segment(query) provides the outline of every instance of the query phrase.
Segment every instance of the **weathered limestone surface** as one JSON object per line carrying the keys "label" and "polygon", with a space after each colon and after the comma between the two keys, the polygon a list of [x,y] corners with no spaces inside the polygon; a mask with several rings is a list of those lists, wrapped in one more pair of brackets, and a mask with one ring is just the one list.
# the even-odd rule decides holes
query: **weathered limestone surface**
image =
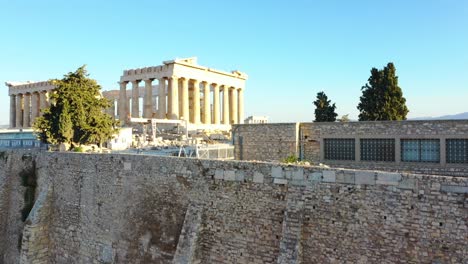
{"label": "weathered limestone surface", "polygon": [[[468,211],[467,206],[468,178],[419,175],[311,167],[287,166],[272,163],[202,160],[134,155],[98,155],[43,152],[35,158],[39,178],[38,197],[24,229],[21,256],[22,263],[184,263],[305,263],[464,263],[468,254],[467,227]],[[15,211],[10,204],[1,204],[2,238],[7,237],[7,243],[0,244],[0,263],[18,263],[19,257],[15,259],[5,253],[17,238],[4,235],[5,222],[8,229],[14,220],[4,221],[4,212]],[[7,162],[0,162],[0,181],[17,177],[22,154],[9,151]],[[6,199],[23,199],[10,194]],[[5,184],[1,192],[5,198]]]}
{"label": "weathered limestone surface", "polygon": [[[280,161],[292,154],[305,160],[322,163],[336,167],[340,167],[356,169],[381,170],[396,171],[412,173],[459,176],[468,177],[468,164],[451,164],[445,163],[445,149],[443,141],[450,138],[461,138],[468,139],[468,120],[434,120],[432,121],[383,121],[361,122],[328,122],[306,123],[238,125],[233,125],[235,149],[235,158],[241,160]],[[321,148],[324,138],[354,138],[356,141],[363,138],[392,138],[396,140],[396,156],[400,156],[399,139],[404,138],[414,138],[418,139],[433,138],[441,140],[440,154],[441,158],[441,163],[409,162],[402,162],[398,160],[394,162],[352,161],[341,161],[325,160],[321,154]],[[358,150],[355,158],[359,159]]]}
{"label": "weathered limestone surface", "polygon": [[45,184],[41,186],[44,189],[40,191],[35,204],[25,223],[22,240],[21,249],[20,263],[30,263],[45,264],[49,263],[50,257],[50,240],[49,236],[50,232],[50,223],[52,219],[52,189],[50,185]]}
{"label": "weathered limestone surface", "polygon": [[19,263],[20,249],[22,233],[24,225],[21,219],[21,210],[24,204],[24,192],[25,188],[21,185],[21,178],[20,176],[23,171],[32,169],[34,157],[28,153],[19,152],[14,154],[10,152],[5,152],[1,151],[0,154],[0,263]]}
{"label": "weathered limestone surface", "polygon": [[241,160],[254,160],[267,161],[282,160],[291,155],[298,155],[298,142],[299,130],[298,123],[280,123],[276,124],[270,124],[266,125],[258,124],[244,125],[234,126],[232,135],[235,148],[235,158]]}

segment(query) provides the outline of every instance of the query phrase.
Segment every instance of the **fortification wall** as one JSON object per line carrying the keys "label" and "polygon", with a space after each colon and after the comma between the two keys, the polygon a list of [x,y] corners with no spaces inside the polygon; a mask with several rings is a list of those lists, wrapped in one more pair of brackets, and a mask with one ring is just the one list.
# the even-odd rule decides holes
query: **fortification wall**
{"label": "fortification wall", "polygon": [[[468,164],[450,164],[446,163],[445,140],[453,138],[463,138],[468,139],[468,120],[435,120],[431,121],[386,121],[352,122],[341,123],[335,122],[313,123],[301,123],[300,127],[301,133],[300,144],[303,150],[303,159],[321,162],[335,167],[338,166],[348,168],[376,170],[398,171],[414,173],[429,174],[460,176],[468,176]],[[441,159],[440,163],[414,162],[402,162],[398,160],[391,162],[362,161],[359,156],[360,152],[359,148],[356,148],[357,153],[356,157],[357,161],[329,160],[324,159],[323,152],[320,148],[325,138],[353,138],[357,141],[366,138],[391,138],[396,140],[396,156],[400,158],[400,148],[399,144],[401,139],[439,139],[441,142],[440,155]]]}
{"label": "fortification wall", "polygon": [[298,155],[298,149],[299,127],[298,123],[280,123],[276,124],[254,124],[234,125],[232,131],[233,140],[235,148],[235,158],[239,160],[250,160],[269,161],[282,160],[291,155]]}
{"label": "fortification wall", "polygon": [[[468,179],[464,178],[350,170],[335,170],[316,167],[289,166],[263,162],[217,161],[134,155],[96,155],[65,153],[44,153],[35,159],[40,181],[38,198],[25,227],[21,259],[24,264],[36,259],[48,263],[129,263],[180,263],[367,263],[422,262],[461,263],[466,262],[468,243],[466,239],[468,212],[467,207]],[[0,171],[11,170],[14,165],[2,167]]]}
{"label": "fortification wall", "polygon": [[21,174],[33,170],[33,166],[34,154],[19,151],[15,153],[1,151],[0,154],[0,238],[0,263],[18,263],[21,251],[21,242],[23,229],[24,225],[21,212],[24,206],[25,189],[22,185]]}
{"label": "fortification wall", "polygon": [[[468,177],[468,165],[464,163],[458,164],[446,162],[446,152],[445,143],[447,139],[468,139],[468,120],[436,120],[432,121],[384,121],[362,122],[329,122],[290,124],[268,124],[246,125],[233,125],[236,159],[245,160],[281,161],[290,153],[302,159],[317,163],[322,163],[336,167],[360,169],[395,171],[413,173],[458,176]],[[435,163],[427,162],[401,162],[400,143],[401,139],[440,139],[440,162]],[[364,161],[360,159],[359,140],[364,139],[382,139],[389,138],[395,140],[395,161],[386,162]],[[354,139],[356,143],[356,157],[354,161],[338,160],[327,160],[324,156],[324,139]],[[290,144],[286,146],[281,143],[286,141]],[[287,133],[292,130],[295,133]],[[290,147],[295,145],[295,149]]]}

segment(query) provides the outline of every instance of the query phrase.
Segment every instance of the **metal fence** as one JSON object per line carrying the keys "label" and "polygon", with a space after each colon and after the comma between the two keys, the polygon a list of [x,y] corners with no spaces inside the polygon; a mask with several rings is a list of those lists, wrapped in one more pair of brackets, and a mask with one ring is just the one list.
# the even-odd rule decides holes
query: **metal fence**
{"label": "metal fence", "polygon": [[41,142],[35,139],[0,139],[0,149],[28,149],[32,148],[43,149],[47,149],[48,145]]}
{"label": "metal fence", "polygon": [[179,157],[190,157],[202,159],[218,159],[223,160],[230,159],[234,159],[234,146],[225,144],[219,144],[215,145],[205,145],[189,146],[181,147],[179,151]]}

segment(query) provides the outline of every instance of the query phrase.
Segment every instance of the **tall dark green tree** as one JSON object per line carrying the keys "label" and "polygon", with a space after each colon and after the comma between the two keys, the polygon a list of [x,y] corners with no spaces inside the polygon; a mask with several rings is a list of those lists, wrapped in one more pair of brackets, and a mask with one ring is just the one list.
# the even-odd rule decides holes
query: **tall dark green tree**
{"label": "tall dark green tree", "polygon": [[335,111],[336,108],[335,103],[331,104],[331,100],[328,100],[328,98],[326,94],[322,91],[322,92],[317,93],[317,97],[316,101],[313,102],[316,107],[315,112],[315,118],[314,122],[332,122],[336,121],[337,114]]}
{"label": "tall dark green tree", "polygon": [[374,68],[371,69],[371,75],[369,78],[367,83],[362,88],[362,94],[358,108],[360,112],[359,117],[359,121],[397,120],[406,120],[406,116],[409,111],[406,105],[406,100],[401,89],[398,85],[398,78],[396,75],[396,69],[393,63],[389,63],[381,70]]}
{"label": "tall dark green tree", "polygon": [[43,142],[52,144],[67,143],[71,146],[85,144],[96,144],[101,145],[106,141],[112,138],[116,131],[117,122],[109,115],[103,111],[110,106],[110,102],[101,96],[100,90],[101,88],[95,80],[89,78],[85,66],[82,66],[74,72],[70,72],[60,80],[50,80],[56,87],[50,98],[50,107],[45,109],[42,116],[36,119],[33,128]]}

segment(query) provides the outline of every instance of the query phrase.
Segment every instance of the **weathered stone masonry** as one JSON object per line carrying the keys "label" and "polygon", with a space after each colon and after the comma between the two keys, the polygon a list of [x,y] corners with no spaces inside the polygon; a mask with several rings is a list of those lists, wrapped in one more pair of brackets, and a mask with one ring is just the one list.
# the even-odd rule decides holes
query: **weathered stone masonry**
{"label": "weathered stone masonry", "polygon": [[[400,171],[414,173],[460,176],[468,177],[468,163],[456,164],[446,162],[445,144],[447,139],[463,139],[468,140],[468,120],[435,120],[433,121],[383,121],[361,122],[334,122],[300,123],[239,125],[233,125],[233,140],[235,147],[235,158],[241,160],[277,161],[285,159],[288,155],[294,155],[304,160],[323,163],[336,167],[362,169]],[[427,162],[402,162],[400,142],[405,139],[436,139],[440,141],[440,162],[435,163]],[[389,138],[395,140],[395,161],[389,162],[364,161],[360,159],[360,139],[383,139]],[[355,152],[356,160],[352,161],[324,159],[324,139],[354,139],[356,144]]]}
{"label": "weathered stone masonry", "polygon": [[[230,161],[229,162],[134,155],[99,155],[51,153],[42,153],[35,157],[39,180],[39,191],[35,206],[24,227],[20,263],[180,263],[432,263],[462,263],[467,261],[468,178],[463,178],[349,170],[334,170],[315,167],[283,166],[278,164]],[[0,162],[0,180],[14,179],[18,176],[15,161],[20,161],[23,153],[9,152],[7,162]],[[15,221],[4,221],[4,212],[13,210],[2,204],[0,223],[8,229]],[[6,263],[16,263],[5,255],[5,248],[0,248],[0,260]],[[20,198],[2,195],[3,199],[12,200]]]}

